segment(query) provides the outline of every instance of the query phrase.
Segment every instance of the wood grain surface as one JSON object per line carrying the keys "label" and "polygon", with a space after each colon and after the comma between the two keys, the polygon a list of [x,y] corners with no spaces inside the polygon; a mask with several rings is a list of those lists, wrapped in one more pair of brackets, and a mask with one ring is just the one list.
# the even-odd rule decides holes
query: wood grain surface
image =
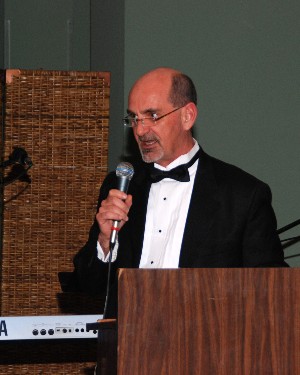
{"label": "wood grain surface", "polygon": [[220,375],[244,374],[267,375],[290,375],[300,373],[299,352],[299,291],[300,274],[298,269],[190,269],[168,270],[128,270],[120,270],[119,277],[118,357],[118,375],[194,375],[198,374],[205,375],[215,374]]}

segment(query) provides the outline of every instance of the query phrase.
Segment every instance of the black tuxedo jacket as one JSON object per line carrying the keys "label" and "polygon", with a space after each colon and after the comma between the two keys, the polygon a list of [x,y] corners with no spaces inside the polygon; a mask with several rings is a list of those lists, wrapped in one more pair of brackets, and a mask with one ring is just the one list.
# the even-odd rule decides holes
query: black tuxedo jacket
{"label": "black tuxedo jacket", "polygon": [[[201,151],[181,247],[179,267],[191,268],[206,267],[280,267],[286,266],[280,241],[276,232],[276,219],[271,204],[271,191],[266,184],[238,168],[211,157]],[[129,213],[129,220],[119,232],[119,241],[118,256],[112,267],[112,275],[120,268],[138,268],[142,250],[147,207],[148,197],[151,184],[147,176],[147,165],[143,163],[139,166],[135,166],[136,170],[128,191],[133,197],[133,203]],[[99,230],[96,220],[90,231],[89,238],[86,244],[74,258],[75,273],[80,290],[90,293],[95,293],[106,287],[107,279],[107,265],[97,258],[96,246]],[[106,178],[100,190],[99,203],[106,197],[110,189],[117,186],[116,173],[111,173]]]}

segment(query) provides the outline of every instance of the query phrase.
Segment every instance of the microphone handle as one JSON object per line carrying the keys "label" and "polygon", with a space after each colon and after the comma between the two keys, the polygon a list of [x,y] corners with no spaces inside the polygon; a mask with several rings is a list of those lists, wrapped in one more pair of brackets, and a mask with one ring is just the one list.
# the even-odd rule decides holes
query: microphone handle
{"label": "microphone handle", "polygon": [[119,229],[118,224],[119,226],[119,221],[115,220],[113,223],[111,230],[110,243],[110,250],[111,252],[114,248],[115,244],[116,244],[117,236]]}
{"label": "microphone handle", "polygon": [[[111,230],[110,243],[110,251],[112,251],[113,250],[116,243],[117,238],[119,229],[119,221],[114,219]],[[129,176],[119,176],[118,179],[118,190],[127,193],[130,181],[131,180],[127,177]]]}
{"label": "microphone handle", "polygon": [[117,189],[123,192],[127,193],[130,181],[130,179],[126,176],[119,176],[118,179],[118,184]]}

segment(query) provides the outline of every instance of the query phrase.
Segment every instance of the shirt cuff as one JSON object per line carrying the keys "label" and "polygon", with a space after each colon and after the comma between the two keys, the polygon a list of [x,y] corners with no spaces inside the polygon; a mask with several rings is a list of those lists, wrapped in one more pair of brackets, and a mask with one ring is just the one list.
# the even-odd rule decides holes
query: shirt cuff
{"label": "shirt cuff", "polygon": [[[99,242],[97,240],[97,255],[98,259],[105,263],[108,263],[109,261],[110,251],[105,257],[105,255]],[[116,260],[118,252],[118,248],[119,244],[117,239],[112,255],[111,263],[112,262],[114,262]]]}

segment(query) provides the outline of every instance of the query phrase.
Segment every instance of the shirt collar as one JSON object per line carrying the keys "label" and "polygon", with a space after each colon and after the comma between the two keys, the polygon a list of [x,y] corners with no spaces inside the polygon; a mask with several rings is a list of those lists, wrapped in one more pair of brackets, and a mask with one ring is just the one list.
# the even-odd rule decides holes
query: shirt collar
{"label": "shirt collar", "polygon": [[154,163],[154,167],[161,170],[170,170],[182,164],[185,164],[189,162],[193,157],[199,149],[200,147],[197,141],[194,139],[195,144],[189,152],[180,156],[172,162],[166,167],[164,167],[156,163]]}

